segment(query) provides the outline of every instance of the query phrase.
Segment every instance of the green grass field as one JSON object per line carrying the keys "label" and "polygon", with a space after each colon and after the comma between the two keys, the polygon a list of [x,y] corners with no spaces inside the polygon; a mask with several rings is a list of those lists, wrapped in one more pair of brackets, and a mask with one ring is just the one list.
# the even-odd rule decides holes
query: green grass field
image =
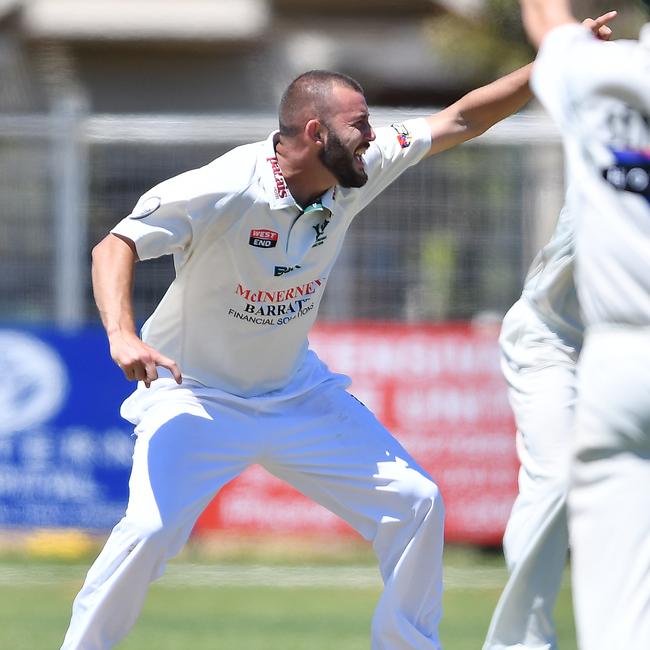
{"label": "green grass field", "polygon": [[[166,575],[151,587],[143,613],[129,637],[118,648],[125,650],[369,650],[369,624],[380,589],[378,574],[368,550],[357,548],[348,553],[291,553],[260,550],[214,554],[189,550],[170,564]],[[0,648],[15,650],[57,650],[66,628],[71,604],[92,558],[70,561],[14,555],[0,558]],[[446,550],[444,616],[440,635],[446,650],[479,650],[506,575],[501,554],[451,547]],[[561,650],[576,650],[569,588],[564,587],[556,610]]]}

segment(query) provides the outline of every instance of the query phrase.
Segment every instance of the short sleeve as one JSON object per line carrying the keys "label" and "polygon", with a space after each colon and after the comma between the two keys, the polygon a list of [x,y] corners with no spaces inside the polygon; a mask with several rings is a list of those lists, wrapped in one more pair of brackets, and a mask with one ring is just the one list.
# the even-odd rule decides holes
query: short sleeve
{"label": "short sleeve", "polygon": [[140,260],[156,258],[163,255],[176,253],[184,249],[191,242],[192,230],[187,208],[189,198],[183,187],[183,176],[187,177],[190,172],[160,184],[150,190],[140,198],[131,213],[114,227],[111,232],[125,237],[134,242]]}
{"label": "short sleeve", "polygon": [[360,191],[360,203],[366,205],[405,171],[423,159],[431,149],[431,129],[424,118],[418,118],[375,129],[376,138],[371,144],[365,156],[366,170],[368,177],[368,182]]}
{"label": "short sleeve", "polygon": [[201,235],[209,228],[217,228],[225,212],[230,198],[237,193],[237,167],[228,156],[223,156],[204,167],[186,172],[163,182],[150,190],[139,199],[132,212],[110,231],[114,234],[123,236],[134,242],[140,260],[144,260],[172,254],[180,261],[189,253]]}

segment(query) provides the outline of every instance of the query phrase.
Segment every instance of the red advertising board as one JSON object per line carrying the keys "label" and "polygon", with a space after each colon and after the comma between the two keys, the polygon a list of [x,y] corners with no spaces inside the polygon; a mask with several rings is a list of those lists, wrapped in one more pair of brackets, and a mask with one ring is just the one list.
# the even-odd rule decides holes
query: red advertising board
{"label": "red advertising board", "polygon": [[[311,346],[332,370],[350,375],[353,381],[351,391],[364,402],[432,476],[441,489],[446,506],[446,536],[448,541],[467,542],[489,545],[499,543],[515,496],[518,464],[515,451],[513,420],[499,366],[497,327],[470,324],[418,325],[387,323],[326,323],[318,326],[309,337]],[[202,515],[195,530],[197,534],[216,529],[245,533],[276,533],[354,534],[347,525],[330,513],[258,467],[252,467],[223,490]]]}

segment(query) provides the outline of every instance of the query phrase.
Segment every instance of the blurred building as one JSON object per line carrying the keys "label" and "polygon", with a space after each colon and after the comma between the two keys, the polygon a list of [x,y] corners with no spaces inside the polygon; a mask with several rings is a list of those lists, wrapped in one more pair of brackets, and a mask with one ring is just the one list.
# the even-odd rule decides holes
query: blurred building
{"label": "blurred building", "polygon": [[427,21],[453,7],[455,11],[473,11],[481,0],[436,2],[421,0],[0,0],[0,111],[44,111],[56,95],[67,92],[81,95],[92,112],[203,112],[273,109],[285,84],[301,72],[311,68],[337,69],[358,78],[366,89],[371,104],[408,105],[439,105],[466,90],[467,81],[455,69],[453,76],[437,52]]}

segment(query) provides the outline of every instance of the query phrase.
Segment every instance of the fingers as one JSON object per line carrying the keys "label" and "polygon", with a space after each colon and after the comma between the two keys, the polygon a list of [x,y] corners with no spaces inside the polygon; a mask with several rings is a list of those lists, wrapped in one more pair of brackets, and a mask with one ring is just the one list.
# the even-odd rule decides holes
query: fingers
{"label": "fingers", "polygon": [[118,363],[118,365],[123,372],[125,378],[129,381],[134,381],[137,379],[136,376],[135,371],[133,367],[129,365],[123,365]]}
{"label": "fingers", "polygon": [[601,26],[601,27],[594,31],[595,35],[601,40],[606,41],[610,40],[613,32],[609,27],[605,26]]}
{"label": "fingers", "polygon": [[616,11],[611,11],[602,15],[595,19],[588,18],[583,21],[583,25],[590,29],[599,39],[605,41],[610,40],[613,32],[607,24],[616,18],[619,13]]}
{"label": "fingers", "polygon": [[182,376],[180,371],[175,361],[166,357],[162,355],[159,355],[156,360],[156,365],[163,367],[169,370],[172,374],[177,384],[182,384]]}
{"label": "fingers", "polygon": [[599,27],[607,24],[617,17],[618,13],[616,10],[605,13],[594,20],[594,21]]}
{"label": "fingers", "polygon": [[146,363],[144,367],[145,375],[143,381],[146,387],[149,388],[154,380],[158,379],[158,374],[157,370],[156,365],[153,361],[149,361],[151,362]]}
{"label": "fingers", "polygon": [[126,379],[130,381],[144,381],[148,388],[151,382],[148,379],[148,373],[146,365],[138,361],[134,361],[127,363],[117,363],[123,372]]}
{"label": "fingers", "polygon": [[147,352],[122,362],[116,360],[117,364],[123,372],[127,380],[132,381],[142,381],[148,389],[153,382],[159,378],[157,367],[163,367],[169,370],[174,378],[177,384],[182,384],[182,375],[175,361],[152,350],[148,350]]}

